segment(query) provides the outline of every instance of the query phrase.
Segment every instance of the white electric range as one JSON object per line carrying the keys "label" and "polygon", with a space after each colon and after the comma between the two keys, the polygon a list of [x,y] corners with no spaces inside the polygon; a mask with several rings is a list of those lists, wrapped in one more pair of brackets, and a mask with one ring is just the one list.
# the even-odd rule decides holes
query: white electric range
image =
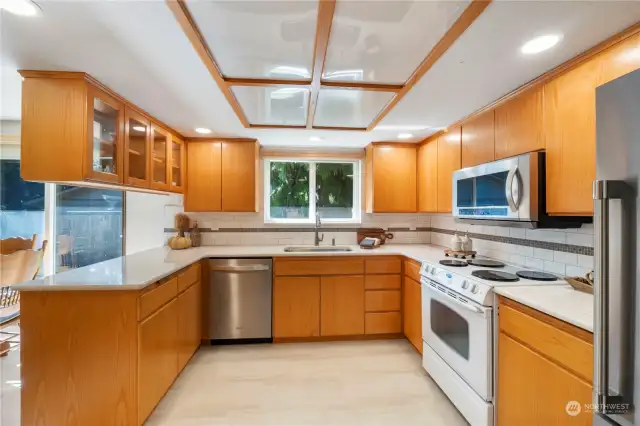
{"label": "white electric range", "polygon": [[423,366],[472,426],[492,426],[494,422],[494,358],[497,321],[495,320],[493,287],[506,286],[566,285],[567,282],[553,275],[483,258],[470,259],[469,262],[487,263],[493,266],[467,265],[466,261],[444,258],[439,262],[423,262],[421,267],[422,303]]}

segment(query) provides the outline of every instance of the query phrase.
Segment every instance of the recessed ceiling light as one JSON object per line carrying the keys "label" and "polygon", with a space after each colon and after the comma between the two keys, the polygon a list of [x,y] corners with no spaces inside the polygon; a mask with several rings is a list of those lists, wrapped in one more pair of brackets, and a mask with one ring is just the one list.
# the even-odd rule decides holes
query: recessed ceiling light
{"label": "recessed ceiling light", "polygon": [[313,142],[318,142],[322,140],[322,138],[317,136],[312,136],[308,139]]}
{"label": "recessed ceiling light", "polygon": [[132,128],[133,130],[142,132],[146,131],[146,127],[144,126],[133,126]]}
{"label": "recessed ceiling light", "polygon": [[11,13],[22,16],[34,16],[38,15],[41,11],[40,7],[37,4],[30,0],[0,0],[0,9],[4,9]]}
{"label": "recessed ceiling light", "polygon": [[408,139],[413,137],[413,134],[409,133],[399,133],[397,137],[400,139]]}
{"label": "recessed ceiling light", "polygon": [[200,134],[210,134],[211,132],[211,130],[207,128],[196,128],[195,131]]}
{"label": "recessed ceiling light", "polygon": [[521,52],[524,54],[536,54],[549,49],[556,45],[561,39],[561,35],[545,35],[543,36],[537,37],[525,43],[521,48]]}

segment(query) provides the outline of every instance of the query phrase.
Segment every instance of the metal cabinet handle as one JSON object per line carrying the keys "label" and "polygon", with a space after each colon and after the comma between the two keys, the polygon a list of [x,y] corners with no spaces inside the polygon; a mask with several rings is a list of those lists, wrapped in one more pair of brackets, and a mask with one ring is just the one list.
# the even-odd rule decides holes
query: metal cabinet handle
{"label": "metal cabinet handle", "polygon": [[233,266],[227,266],[211,265],[210,268],[211,271],[235,272],[252,272],[265,271],[269,270],[269,265],[255,265]]}
{"label": "metal cabinet handle", "polygon": [[608,344],[609,326],[609,201],[613,199],[622,199],[624,193],[628,191],[628,185],[622,181],[610,181],[602,180],[593,182],[594,216],[595,242],[594,247],[594,264],[595,268],[594,285],[595,310],[594,315],[594,373],[593,382],[594,402],[597,412],[604,414],[609,413],[608,407],[612,404],[623,402],[622,396],[609,394],[609,348]]}
{"label": "metal cabinet handle", "polygon": [[[519,170],[517,165],[509,170],[509,172],[506,181],[505,189],[505,193],[509,207],[512,212],[516,212],[519,207],[521,199],[521,180]],[[516,186],[516,191],[514,191],[513,185],[515,180]]]}

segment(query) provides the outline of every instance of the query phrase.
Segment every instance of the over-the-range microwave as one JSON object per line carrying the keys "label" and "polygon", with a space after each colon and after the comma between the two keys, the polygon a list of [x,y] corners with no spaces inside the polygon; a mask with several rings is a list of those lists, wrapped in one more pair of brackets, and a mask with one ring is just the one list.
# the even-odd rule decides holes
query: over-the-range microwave
{"label": "over-the-range microwave", "polygon": [[575,228],[592,221],[592,217],[569,217],[547,216],[546,208],[545,152],[533,152],[459,170],[453,173],[452,215],[457,222],[487,225],[532,228]]}

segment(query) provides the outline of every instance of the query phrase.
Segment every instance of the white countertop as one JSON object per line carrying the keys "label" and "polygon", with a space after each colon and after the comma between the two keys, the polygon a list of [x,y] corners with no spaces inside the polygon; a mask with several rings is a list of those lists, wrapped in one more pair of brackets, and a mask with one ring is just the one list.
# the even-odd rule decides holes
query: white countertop
{"label": "white countertop", "polygon": [[284,253],[284,246],[209,246],[179,250],[171,250],[166,247],[148,250],[60,273],[47,277],[14,285],[12,287],[20,291],[62,291],[85,290],[139,290],[203,258],[215,257],[222,258],[271,257],[350,256],[402,255],[420,261],[436,261],[443,257],[443,247],[432,245],[416,244],[400,245],[388,244],[372,250],[364,250],[357,246],[348,246],[353,250],[349,252],[330,252]]}
{"label": "white countertop", "polygon": [[495,287],[494,292],[520,303],[591,332],[593,332],[594,310],[594,299],[593,295],[574,290],[570,285],[556,286],[546,286],[507,287]]}

